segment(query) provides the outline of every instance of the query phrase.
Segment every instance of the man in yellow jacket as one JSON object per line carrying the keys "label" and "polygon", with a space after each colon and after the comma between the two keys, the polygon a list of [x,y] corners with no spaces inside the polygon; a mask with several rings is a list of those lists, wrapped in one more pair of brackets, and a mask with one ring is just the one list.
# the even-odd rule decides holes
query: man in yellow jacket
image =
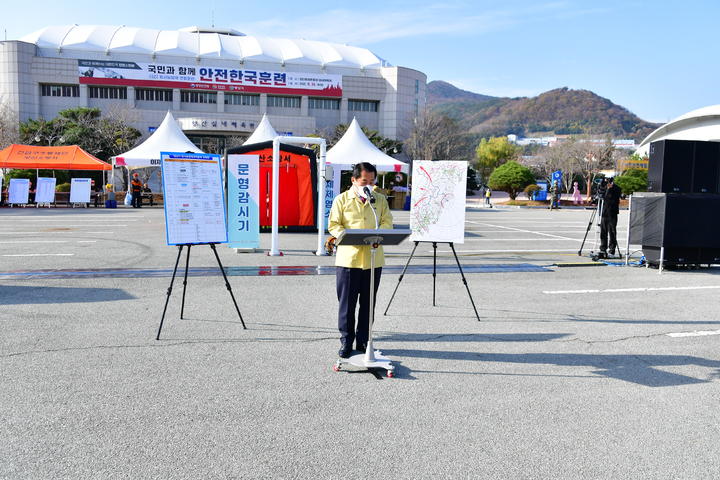
{"label": "man in yellow jacket", "polygon": [[[338,325],[341,337],[340,357],[347,358],[351,356],[353,341],[360,352],[365,352],[368,340],[370,308],[370,277],[371,255],[369,246],[344,246],[341,242],[337,249],[336,260],[336,281],[339,304]],[[363,187],[372,190],[377,178],[377,170],[372,164],[364,162],[356,165],[352,175],[352,187],[335,198],[329,215],[328,228],[331,235],[339,238],[345,229],[376,229],[376,220]],[[393,229],[392,216],[386,199],[382,194],[370,193],[375,199],[375,208],[380,229]],[[383,247],[379,246],[375,253],[374,294],[376,299],[382,268],[385,264]],[[355,311],[359,296],[360,303],[359,313],[356,326]]]}

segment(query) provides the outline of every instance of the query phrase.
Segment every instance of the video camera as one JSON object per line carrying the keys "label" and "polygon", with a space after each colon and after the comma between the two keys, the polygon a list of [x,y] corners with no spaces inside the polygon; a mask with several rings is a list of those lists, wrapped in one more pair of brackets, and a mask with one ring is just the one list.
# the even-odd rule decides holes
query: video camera
{"label": "video camera", "polygon": [[608,181],[607,178],[600,178],[602,179],[598,179],[594,182],[597,184],[597,196],[600,198],[604,198],[605,194],[606,194],[607,190]]}

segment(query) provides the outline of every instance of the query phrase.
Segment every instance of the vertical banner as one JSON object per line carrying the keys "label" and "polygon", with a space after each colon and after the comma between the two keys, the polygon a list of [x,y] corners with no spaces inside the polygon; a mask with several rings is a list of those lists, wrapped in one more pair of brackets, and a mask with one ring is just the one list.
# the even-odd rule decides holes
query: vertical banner
{"label": "vertical banner", "polygon": [[562,191],[562,172],[563,171],[559,170],[552,173],[552,182],[557,181],[557,185],[560,190],[561,193]]}
{"label": "vertical banner", "polygon": [[338,195],[341,181],[340,179],[341,171],[339,166],[335,167],[328,165],[327,164],[326,169],[332,168],[332,180],[326,182],[326,186],[324,204],[324,227],[327,232],[330,212],[334,198]]}
{"label": "vertical banner", "polygon": [[37,182],[35,200],[36,204],[45,203],[50,203],[54,202],[56,182],[55,178],[38,177]]}
{"label": "vertical banner", "polygon": [[466,190],[466,183],[468,165],[467,161],[423,161],[415,160],[413,164],[411,209],[410,214],[411,241],[439,242],[464,244]]}
{"label": "vertical banner", "polygon": [[11,178],[10,181],[9,187],[8,204],[27,204],[29,201],[29,179]]}
{"label": "vertical banner", "polygon": [[228,191],[228,248],[259,248],[259,233],[260,229],[259,218],[259,155],[229,155],[227,167]]}
{"label": "vertical banner", "polygon": [[90,203],[91,185],[91,178],[71,178],[71,188],[69,202],[72,203]]}
{"label": "vertical banner", "polygon": [[168,245],[183,245],[227,242],[227,225],[220,156],[210,154],[161,152],[164,203],[167,240]]}

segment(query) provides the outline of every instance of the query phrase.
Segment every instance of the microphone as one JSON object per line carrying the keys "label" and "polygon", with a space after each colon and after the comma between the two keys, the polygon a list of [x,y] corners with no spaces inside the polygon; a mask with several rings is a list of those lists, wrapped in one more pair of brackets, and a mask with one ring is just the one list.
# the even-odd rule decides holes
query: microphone
{"label": "microphone", "polygon": [[379,229],[379,224],[377,215],[375,210],[372,206],[372,203],[375,203],[375,199],[372,195],[368,187],[366,186],[362,189],[369,201],[370,207],[373,212],[376,222],[376,229]]}
{"label": "microphone", "polygon": [[375,200],[374,195],[373,197],[370,190],[366,185],[364,188],[363,186],[363,191],[370,202],[371,203],[375,203]]}

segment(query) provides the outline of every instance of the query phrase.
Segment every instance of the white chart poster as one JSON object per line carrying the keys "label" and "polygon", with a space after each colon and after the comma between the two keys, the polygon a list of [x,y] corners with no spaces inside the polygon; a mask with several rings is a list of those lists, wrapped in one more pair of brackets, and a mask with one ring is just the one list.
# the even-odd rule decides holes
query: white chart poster
{"label": "white chart poster", "polygon": [[72,178],[71,180],[70,203],[90,203],[91,182],[91,178]]}
{"label": "white chart poster", "polygon": [[411,204],[410,217],[411,241],[439,242],[448,243],[464,243],[466,191],[466,182],[468,165],[466,161],[421,161],[415,160],[413,166]]}
{"label": "white chart poster", "polygon": [[29,200],[29,179],[25,179],[11,178],[9,186],[9,196],[8,203],[13,204],[27,204]]}
{"label": "white chart poster", "polygon": [[55,195],[56,179],[52,178],[38,177],[35,198],[35,202],[39,204],[40,203],[50,203],[54,202]]}
{"label": "white chart poster", "polygon": [[214,243],[227,243],[227,226],[224,195],[221,170],[221,160],[220,155],[161,152],[164,202],[167,240],[168,245],[180,245]]}

